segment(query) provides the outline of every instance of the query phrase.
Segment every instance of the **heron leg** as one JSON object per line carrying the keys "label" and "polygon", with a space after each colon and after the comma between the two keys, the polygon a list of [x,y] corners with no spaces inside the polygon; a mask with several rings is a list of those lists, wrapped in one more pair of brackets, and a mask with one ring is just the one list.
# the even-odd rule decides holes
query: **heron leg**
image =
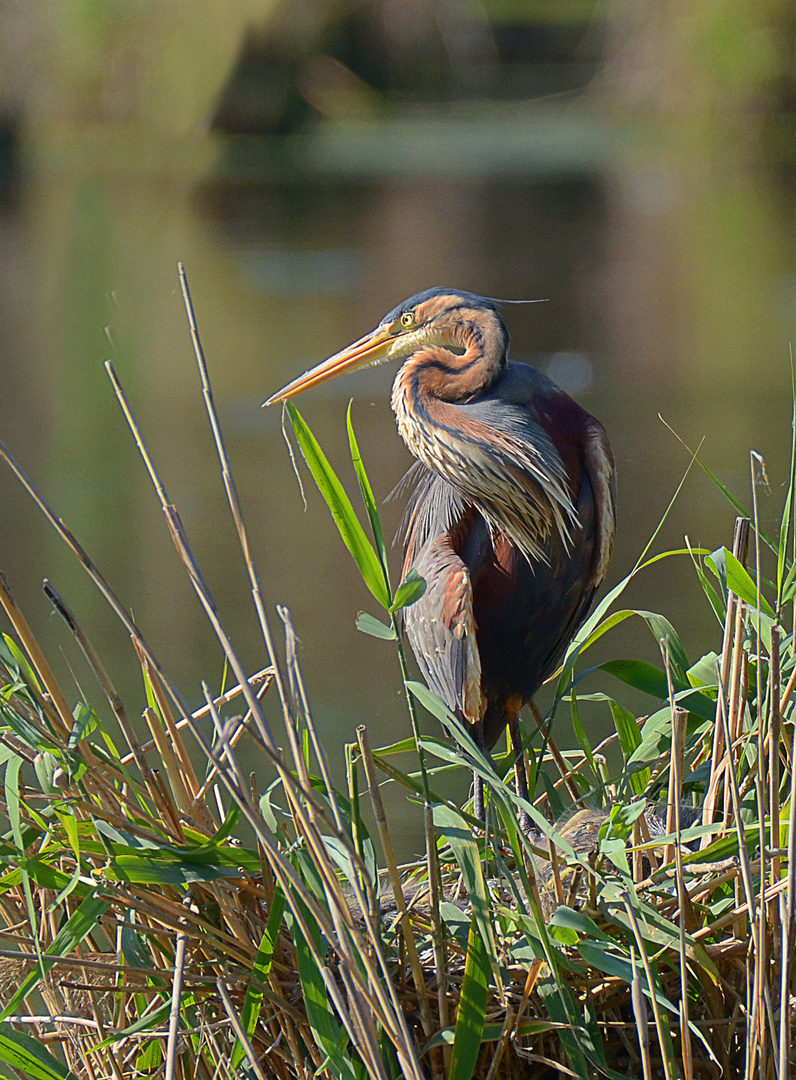
{"label": "heron leg", "polygon": [[[528,801],[529,797],[525,757],[519,720],[519,714],[522,703],[511,701],[508,705],[508,724],[515,760],[515,789],[518,796]],[[522,810],[519,817],[520,828],[527,833],[531,823],[530,817],[526,811]]]}

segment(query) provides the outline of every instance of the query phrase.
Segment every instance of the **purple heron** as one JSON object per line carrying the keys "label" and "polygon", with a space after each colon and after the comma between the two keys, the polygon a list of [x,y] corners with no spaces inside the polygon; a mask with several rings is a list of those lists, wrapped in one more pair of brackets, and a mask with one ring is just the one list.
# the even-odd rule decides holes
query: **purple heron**
{"label": "purple heron", "polygon": [[[401,437],[417,460],[408,474],[415,485],[407,507],[404,574],[414,567],[427,583],[425,595],[402,613],[405,631],[426,683],[470,729],[477,744],[488,752],[508,726],[515,755],[518,794],[528,798],[518,714],[554,669],[584,618],[611,559],[615,532],[615,485],[613,456],[603,426],[538,369],[507,359],[509,337],[499,310],[501,301],[439,286],[416,294],[389,312],[372,332],[319,364],[273,395],[266,404],[282,401],[345,372],[387,360],[403,361],[393,385],[391,402]],[[475,815],[484,820],[483,783],[475,776]]]}

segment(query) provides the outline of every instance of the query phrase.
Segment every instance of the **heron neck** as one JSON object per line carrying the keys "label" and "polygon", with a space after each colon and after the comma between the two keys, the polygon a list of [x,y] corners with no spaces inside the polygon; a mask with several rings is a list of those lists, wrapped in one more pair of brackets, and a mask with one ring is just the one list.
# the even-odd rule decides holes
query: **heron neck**
{"label": "heron neck", "polygon": [[434,471],[454,483],[454,477],[449,475],[452,468],[458,473],[466,458],[466,447],[472,442],[463,428],[460,406],[496,380],[491,377],[485,387],[483,376],[474,388],[470,379],[470,393],[455,396],[442,394],[441,377],[454,361],[458,363],[466,358],[442,348],[429,348],[410,358],[398,372],[392,390],[391,405],[396,417],[399,433],[412,454]]}
{"label": "heron neck", "polygon": [[430,330],[425,344],[407,359],[399,374],[417,386],[418,393],[429,399],[458,403],[466,401],[489,389],[505,368],[508,337],[501,319],[492,311],[469,311],[466,319],[459,310],[455,321],[438,320]]}

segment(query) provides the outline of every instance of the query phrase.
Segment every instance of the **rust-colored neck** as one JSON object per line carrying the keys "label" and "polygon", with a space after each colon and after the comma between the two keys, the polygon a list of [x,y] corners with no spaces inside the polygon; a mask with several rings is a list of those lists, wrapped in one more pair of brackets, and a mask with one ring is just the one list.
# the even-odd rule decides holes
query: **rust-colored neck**
{"label": "rust-colored neck", "polygon": [[508,343],[508,335],[501,318],[496,312],[485,309],[459,308],[434,321],[430,328],[427,347],[422,348],[407,360],[398,377],[412,383],[421,396],[451,402],[465,401],[486,390],[492,385],[504,367]]}

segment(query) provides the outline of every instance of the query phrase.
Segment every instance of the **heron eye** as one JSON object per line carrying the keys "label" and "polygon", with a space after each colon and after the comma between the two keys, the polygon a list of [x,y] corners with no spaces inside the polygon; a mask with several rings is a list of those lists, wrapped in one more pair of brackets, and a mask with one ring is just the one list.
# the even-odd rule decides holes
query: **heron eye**
{"label": "heron eye", "polygon": [[409,327],[413,325],[415,321],[415,315],[411,312],[405,312],[400,319],[402,326]]}

